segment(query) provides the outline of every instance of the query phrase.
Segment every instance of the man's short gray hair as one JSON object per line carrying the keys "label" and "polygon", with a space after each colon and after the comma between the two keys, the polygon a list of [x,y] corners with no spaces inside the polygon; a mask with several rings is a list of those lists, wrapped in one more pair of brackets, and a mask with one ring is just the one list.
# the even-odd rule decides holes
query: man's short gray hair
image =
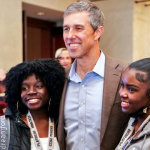
{"label": "man's short gray hair", "polygon": [[82,12],[83,11],[87,11],[89,14],[89,22],[93,28],[94,30],[94,31],[100,26],[104,26],[104,15],[102,11],[94,4],[88,1],[78,1],[80,2],[75,2],[68,6],[64,13],[64,17],[63,15],[64,18],[68,15],[72,13]]}

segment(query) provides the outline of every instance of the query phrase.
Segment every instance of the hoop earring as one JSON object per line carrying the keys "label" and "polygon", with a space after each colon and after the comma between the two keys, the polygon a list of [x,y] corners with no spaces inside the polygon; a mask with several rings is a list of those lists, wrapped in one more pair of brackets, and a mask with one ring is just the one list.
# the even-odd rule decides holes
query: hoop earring
{"label": "hoop earring", "polygon": [[17,101],[17,111],[18,111],[20,115],[25,116],[27,115],[25,115],[20,113],[19,108],[19,101]]}
{"label": "hoop earring", "polygon": [[49,100],[48,109],[48,113],[50,109],[51,98]]}
{"label": "hoop earring", "polygon": [[16,108],[17,106],[17,110],[20,114],[19,110],[19,108],[18,104],[19,106],[19,101],[17,101],[17,105]]}

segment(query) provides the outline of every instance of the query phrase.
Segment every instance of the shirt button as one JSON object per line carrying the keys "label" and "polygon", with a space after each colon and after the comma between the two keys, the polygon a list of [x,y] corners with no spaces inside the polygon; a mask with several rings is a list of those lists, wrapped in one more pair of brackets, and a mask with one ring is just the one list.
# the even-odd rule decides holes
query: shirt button
{"label": "shirt button", "polygon": [[84,85],[82,85],[82,88],[84,88]]}
{"label": "shirt button", "polygon": [[84,123],[81,119],[80,123],[83,124]]}
{"label": "shirt button", "polygon": [[80,141],[83,142],[83,138],[81,138]]}
{"label": "shirt button", "polygon": [[84,103],[80,103],[80,106],[83,106]]}

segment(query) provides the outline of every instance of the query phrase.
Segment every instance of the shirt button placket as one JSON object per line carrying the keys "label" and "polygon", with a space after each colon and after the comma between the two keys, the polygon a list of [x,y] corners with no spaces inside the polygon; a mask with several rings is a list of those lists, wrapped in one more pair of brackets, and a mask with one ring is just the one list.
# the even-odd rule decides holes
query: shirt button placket
{"label": "shirt button placket", "polygon": [[85,136],[85,123],[84,125],[85,117],[85,101],[86,95],[85,97],[86,93],[86,90],[85,85],[82,84],[80,87],[79,98],[79,110],[78,114],[79,118],[78,117],[79,121],[79,133],[78,131],[79,135],[79,148],[80,150],[84,150],[85,146],[84,138]]}

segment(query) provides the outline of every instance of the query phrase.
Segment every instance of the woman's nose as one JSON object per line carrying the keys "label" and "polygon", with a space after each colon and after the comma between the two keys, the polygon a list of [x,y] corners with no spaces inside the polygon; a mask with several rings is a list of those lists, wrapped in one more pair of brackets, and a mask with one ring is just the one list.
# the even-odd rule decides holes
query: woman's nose
{"label": "woman's nose", "polygon": [[37,93],[36,88],[32,87],[30,87],[27,93],[27,95],[32,95]]}
{"label": "woman's nose", "polygon": [[119,90],[120,97],[127,97],[127,92],[124,90]]}

